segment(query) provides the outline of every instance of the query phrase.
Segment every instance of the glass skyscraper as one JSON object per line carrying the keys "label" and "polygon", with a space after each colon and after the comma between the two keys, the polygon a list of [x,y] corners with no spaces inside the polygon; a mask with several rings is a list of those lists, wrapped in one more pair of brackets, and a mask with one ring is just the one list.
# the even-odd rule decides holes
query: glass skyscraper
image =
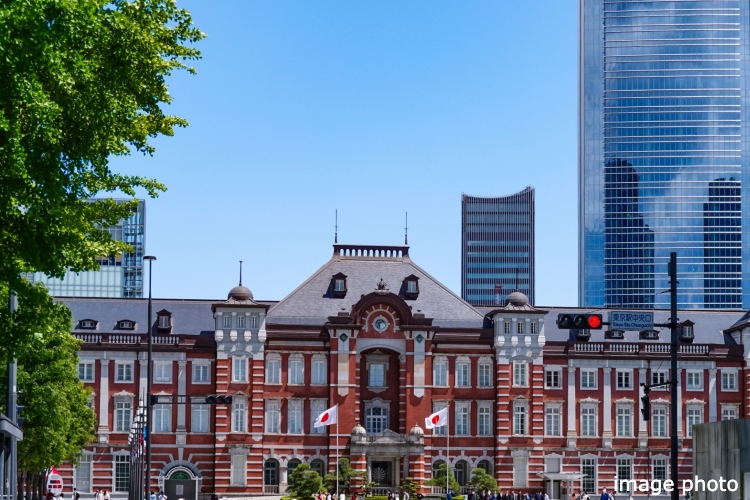
{"label": "glass skyscraper", "polygon": [[749,187],[747,110],[750,86],[750,2],[737,0],[679,0],[639,1],[579,0],[579,304],[588,307],[640,308],[669,307],[667,265],[671,251],[678,252],[678,308],[750,308],[750,260],[742,258],[742,248],[750,248],[750,221],[747,200]]}
{"label": "glass skyscraper", "polygon": [[122,220],[116,225],[107,228],[113,240],[125,242],[132,246],[134,252],[126,252],[121,255],[103,256],[97,260],[101,268],[97,271],[85,271],[77,273],[70,271],[61,279],[49,277],[42,273],[33,273],[31,280],[35,282],[43,282],[48,288],[50,295],[57,296],[136,298],[143,297],[143,258],[145,254],[145,201],[140,199],[138,205],[129,218]]}
{"label": "glass skyscraper", "polygon": [[462,194],[462,298],[471,304],[477,306],[502,305],[509,294],[517,289],[524,293],[533,305],[535,300],[534,281],[534,188],[528,187],[521,192],[503,197],[476,197]]}

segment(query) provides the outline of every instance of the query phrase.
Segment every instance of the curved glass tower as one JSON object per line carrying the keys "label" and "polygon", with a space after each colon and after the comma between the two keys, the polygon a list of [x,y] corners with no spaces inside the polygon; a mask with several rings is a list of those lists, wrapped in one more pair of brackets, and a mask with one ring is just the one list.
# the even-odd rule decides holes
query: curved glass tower
{"label": "curved glass tower", "polygon": [[750,221],[747,201],[750,182],[747,154],[747,127],[750,3],[738,0],[675,0],[639,1],[579,0],[579,304],[588,307],[640,308],[669,307],[667,267],[670,251],[678,252],[678,308],[749,308],[750,300],[750,262],[742,262],[742,248],[750,250]]}

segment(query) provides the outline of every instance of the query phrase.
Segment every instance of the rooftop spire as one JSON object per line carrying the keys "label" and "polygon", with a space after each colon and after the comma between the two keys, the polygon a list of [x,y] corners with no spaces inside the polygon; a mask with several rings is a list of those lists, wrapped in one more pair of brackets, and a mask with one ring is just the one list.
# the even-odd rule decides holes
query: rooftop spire
{"label": "rooftop spire", "polygon": [[408,212],[405,212],[405,245],[408,245]]}
{"label": "rooftop spire", "polygon": [[516,278],[515,282],[516,281],[515,291],[520,291],[519,284],[519,269],[517,266],[515,269]]}
{"label": "rooftop spire", "polygon": [[243,261],[241,260],[239,261],[240,265],[239,283],[239,286],[242,286],[242,265]]}
{"label": "rooftop spire", "polygon": [[335,239],[334,244],[338,243],[337,238],[337,232],[338,228],[337,221],[337,208],[335,211]]}

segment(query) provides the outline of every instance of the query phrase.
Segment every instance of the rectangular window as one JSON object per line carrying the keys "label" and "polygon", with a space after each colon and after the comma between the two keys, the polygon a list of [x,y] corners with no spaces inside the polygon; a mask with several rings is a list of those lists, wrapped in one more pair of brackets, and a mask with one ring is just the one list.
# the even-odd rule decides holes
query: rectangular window
{"label": "rectangular window", "polygon": [[267,401],[266,404],[265,418],[266,424],[265,428],[267,433],[279,433],[280,409],[280,403],[277,401]]}
{"label": "rectangular window", "polygon": [[288,428],[287,432],[290,434],[302,434],[303,432],[302,427],[303,401],[299,400],[293,400],[288,403]]}
{"label": "rectangular window", "polygon": [[193,403],[191,406],[191,416],[192,432],[197,433],[205,433],[209,432],[209,405],[205,404],[197,404]]}
{"label": "rectangular window", "polygon": [[114,492],[128,492],[130,484],[130,454],[125,455],[115,455],[115,485]]}
{"label": "rectangular window", "polygon": [[368,385],[371,387],[385,387],[385,364],[379,363],[371,363],[368,368],[369,372],[369,376]]}
{"label": "rectangular window", "polygon": [[630,481],[632,478],[632,462],[630,458],[618,458],[616,470],[618,481],[616,490],[622,493],[626,493],[630,492]]}
{"label": "rectangular window", "polygon": [[725,406],[722,410],[722,420],[730,420],[737,419],[738,417],[738,412],[737,407],[731,406]]}
{"label": "rectangular window", "polygon": [[584,476],[581,480],[581,489],[585,492],[597,492],[596,483],[596,458],[581,458],[581,474]]}
{"label": "rectangular window", "polygon": [[334,283],[334,291],[344,291],[345,289],[345,281],[342,279],[336,279]]}
{"label": "rectangular window", "polygon": [[289,380],[288,384],[302,385],[304,382],[304,374],[303,372],[304,362],[303,358],[289,358],[289,370],[288,374]]}
{"label": "rectangular window", "polygon": [[311,421],[310,428],[312,434],[321,434],[325,433],[326,428],[325,426],[319,427],[314,427],[314,423],[318,416],[322,413],[327,409],[326,405],[327,401],[321,400],[313,400],[311,404]]}
{"label": "rectangular window", "polygon": [[194,361],[192,366],[193,372],[192,383],[210,383],[209,372],[209,364],[196,364]]}
{"label": "rectangular window", "polygon": [[[233,407],[232,414],[232,432],[246,432],[247,426],[246,428],[247,421],[246,404],[246,400],[234,400],[232,407]],[[277,430],[273,432],[279,432]]]}
{"label": "rectangular window", "polygon": [[693,433],[693,426],[696,425],[701,424],[703,420],[702,415],[702,410],[699,408],[689,408],[687,412],[687,437],[692,437]]}
{"label": "rectangular window", "polygon": [[514,467],[513,470],[513,479],[514,487],[526,488],[528,483],[528,457],[514,457],[513,460]]}
{"label": "rectangular window", "polygon": [[116,382],[132,382],[133,378],[132,363],[116,363]]}
{"label": "rectangular window", "polygon": [[327,378],[327,366],[325,360],[321,359],[313,359],[312,364],[312,385],[322,385],[326,384]]}
{"label": "rectangular window", "polygon": [[159,383],[171,383],[172,367],[172,361],[155,361],[154,364],[154,382]]}
{"label": "rectangular window", "polygon": [[116,401],[115,406],[115,432],[129,432],[131,424],[131,401]]}
{"label": "rectangular window", "polygon": [[664,458],[655,458],[652,463],[653,473],[652,480],[657,480],[662,482],[667,479],[667,460]]}
{"label": "rectangular window", "polygon": [[526,361],[513,361],[513,368],[514,372],[513,377],[513,385],[516,386],[524,387],[528,386],[528,379],[527,366],[528,366]]}
{"label": "rectangular window", "polygon": [[556,406],[550,406],[545,409],[545,425],[546,435],[551,436],[561,436],[560,423],[560,407]]}
{"label": "rectangular window", "polygon": [[581,370],[581,389],[597,389],[597,370],[593,370]]}
{"label": "rectangular window", "polygon": [[408,281],[407,282],[407,293],[417,293],[417,282],[412,280]]}
{"label": "rectangular window", "polygon": [[[668,380],[668,375],[667,371],[657,371],[652,373],[652,384],[665,384]],[[668,386],[662,385],[663,386],[651,388],[653,390],[668,390]]]}
{"label": "rectangular window", "polygon": [[[436,427],[432,429],[432,435],[439,435],[441,436],[446,435],[446,431],[448,427],[447,425],[445,426]],[[446,404],[442,402],[440,403],[433,403],[433,413],[435,413],[445,408],[446,408]]]}
{"label": "rectangular window", "polygon": [[465,362],[461,362],[456,364],[456,387],[470,387],[470,378],[469,363]]}
{"label": "rectangular window", "polygon": [[545,388],[561,388],[561,373],[559,369],[554,368],[552,369],[545,369]]}
{"label": "rectangular window", "polygon": [[479,387],[487,388],[492,386],[491,369],[492,364],[486,363],[482,363],[478,365],[478,383]]}
{"label": "rectangular window", "polygon": [[158,404],[154,406],[154,432],[171,432],[171,405],[165,404]]}
{"label": "rectangular window", "polygon": [[231,328],[232,324],[232,317],[229,315],[224,315],[223,318],[223,327],[224,329],[228,329]]}
{"label": "rectangular window", "polygon": [[92,382],[94,379],[94,363],[82,363],[84,362],[78,364],[78,376],[79,380],[86,382]]}
{"label": "rectangular window", "polygon": [[237,318],[237,328],[245,329],[246,320],[246,317],[243,315],[238,315]]}
{"label": "rectangular window", "polygon": [[492,434],[491,429],[491,407],[487,406],[482,406],[478,408],[478,435],[487,436]]}
{"label": "rectangular window", "polygon": [[447,369],[448,367],[446,362],[442,361],[438,362],[434,365],[434,386],[445,387],[448,385],[447,378]]}
{"label": "rectangular window", "polygon": [[686,374],[687,386],[687,390],[703,390],[703,371],[688,371]]}
{"label": "rectangular window", "polygon": [[276,357],[270,357],[266,359],[266,371],[265,375],[267,384],[280,384],[280,359]]}
{"label": "rectangular window", "polygon": [[245,455],[232,455],[231,461],[232,465],[231,474],[231,484],[240,486],[246,484],[246,465],[247,461]]}
{"label": "rectangular window", "polygon": [[514,435],[526,435],[526,425],[527,419],[526,417],[527,409],[525,405],[518,404],[514,406],[514,410],[513,431]]}
{"label": "rectangular window", "polygon": [[524,323],[522,322],[517,322],[517,333],[519,334],[523,334],[524,332]]}
{"label": "rectangular window", "polygon": [[91,492],[92,461],[92,455],[84,454],[79,458],[79,462],[75,469],[75,488],[80,492]]}
{"label": "rectangular window", "polygon": [[468,405],[462,404],[456,406],[456,435],[469,435],[469,410]]}
{"label": "rectangular window", "polygon": [[242,357],[233,357],[233,382],[247,382],[247,359]]}
{"label": "rectangular window", "polygon": [[581,409],[581,432],[582,436],[597,436],[596,419],[596,408],[590,407],[585,407]]}
{"label": "rectangular window", "polygon": [[726,371],[722,370],[722,391],[737,391],[737,373],[733,371]]}
{"label": "rectangular window", "polygon": [[250,324],[251,328],[258,328],[258,326],[259,320],[258,315],[252,315],[250,318]]}
{"label": "rectangular window", "polygon": [[633,385],[632,384],[632,370],[617,370],[617,389],[632,389]]}
{"label": "rectangular window", "polygon": [[667,437],[667,411],[665,407],[654,407],[652,411],[652,432],[653,436],[658,437]]}
{"label": "rectangular window", "polygon": [[536,322],[533,322],[533,321],[529,323],[530,327],[530,333],[532,334],[536,334],[537,332],[537,326]]}
{"label": "rectangular window", "polygon": [[510,323],[508,322],[504,322],[504,333],[507,334],[511,333],[510,328]]}
{"label": "rectangular window", "polygon": [[632,413],[631,408],[623,407],[617,407],[617,436],[622,437],[632,437]]}

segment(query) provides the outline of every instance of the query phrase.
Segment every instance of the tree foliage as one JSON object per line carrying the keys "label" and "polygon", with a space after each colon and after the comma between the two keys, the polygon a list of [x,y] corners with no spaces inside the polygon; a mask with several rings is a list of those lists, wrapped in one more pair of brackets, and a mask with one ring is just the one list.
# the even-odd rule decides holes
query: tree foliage
{"label": "tree foliage", "polygon": [[405,492],[409,494],[410,498],[416,498],[416,495],[420,488],[419,483],[412,478],[407,476],[402,482],[401,489]]}
{"label": "tree foliage", "polygon": [[[128,246],[112,241],[108,233],[99,229],[113,224],[129,214],[135,204],[118,204],[110,200],[91,203],[86,200],[101,193],[122,193],[133,198],[140,187],[154,197],[166,187],[151,178],[118,174],[109,169],[112,155],[126,155],[132,151],[153,154],[149,139],[158,135],[173,135],[174,128],[187,125],[185,119],[165,114],[161,107],[171,101],[165,78],[176,70],[195,71],[183,61],[199,58],[200,52],[191,45],[205,36],[193,26],[189,12],[177,8],[174,0],[27,0],[23,2],[0,0],[0,304],[7,304],[8,288],[18,294],[19,310],[40,308],[47,304],[45,291],[23,280],[23,273],[39,271],[60,278],[68,268],[77,271],[97,268],[95,257],[123,252]],[[4,335],[0,348],[0,360],[7,359],[40,328],[32,317],[29,323],[19,315],[12,317],[4,306],[0,310],[0,331]]]}
{"label": "tree foliage", "polygon": [[495,491],[498,487],[497,482],[494,477],[487,473],[484,469],[480,468],[472,469],[472,477],[470,481],[471,486],[475,488],[478,491],[486,490],[491,491]]}
{"label": "tree foliage", "polygon": [[[424,483],[430,486],[445,487],[446,483],[446,476],[449,470],[447,464],[442,463],[435,472],[434,477]],[[460,492],[461,487],[455,477],[452,469],[450,469],[450,474],[448,475],[449,489],[457,493]]]}
{"label": "tree foliage", "polygon": [[[338,475],[339,485],[344,487],[342,488],[347,491],[350,487],[352,478],[363,477],[366,473],[357,471],[351,467],[349,459],[341,457],[338,461]],[[336,492],[336,473],[329,473],[324,476],[324,481],[326,489],[331,492]]]}
{"label": "tree foliage", "polygon": [[318,493],[324,491],[322,479],[316,470],[311,469],[310,465],[305,463],[300,463],[289,476],[287,491],[286,495],[299,500],[308,500]]}

